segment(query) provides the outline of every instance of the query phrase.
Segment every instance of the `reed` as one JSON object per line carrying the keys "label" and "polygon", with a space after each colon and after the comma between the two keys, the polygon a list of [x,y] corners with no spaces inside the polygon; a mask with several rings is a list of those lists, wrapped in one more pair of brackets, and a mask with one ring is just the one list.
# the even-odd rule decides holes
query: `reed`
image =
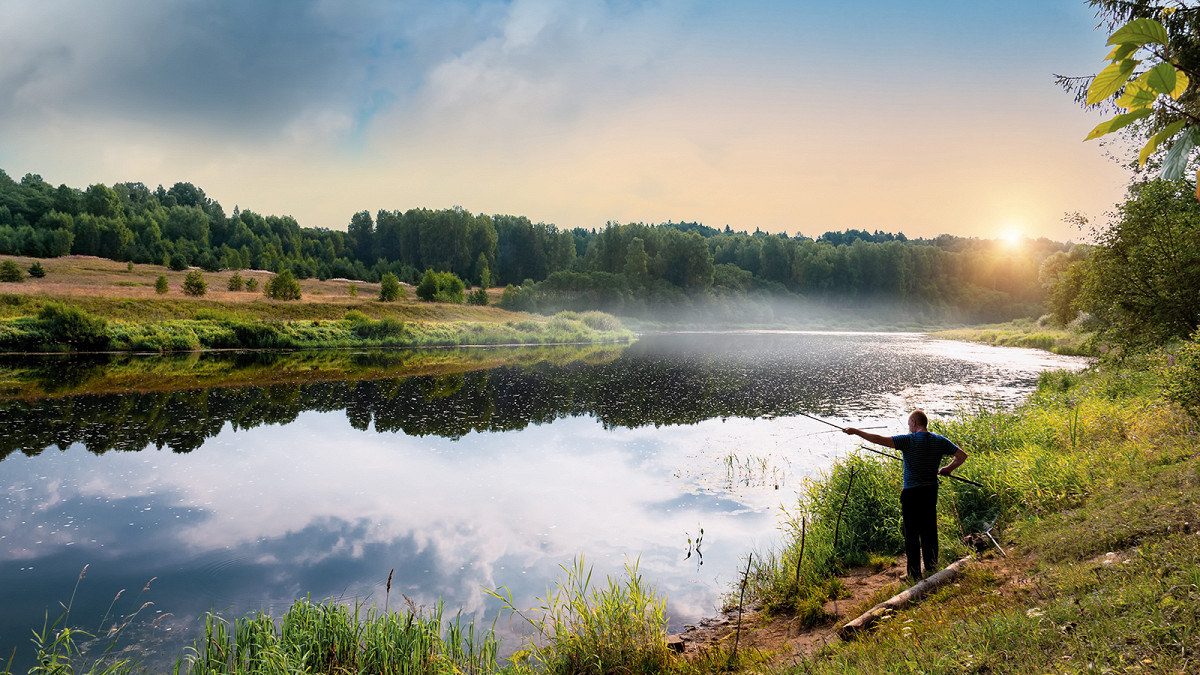
{"label": "reed", "polygon": [[[67,602],[60,604],[64,611],[51,623],[48,614],[42,628],[33,631],[34,663],[26,672],[30,675],[124,675],[142,671],[135,659],[119,656],[118,644],[125,632],[153,602],[142,601],[143,594],[149,591],[153,578],[130,601],[135,608],[127,612],[119,611],[118,602],[125,593],[124,588],[116,594],[94,632],[79,627],[71,615],[78,590],[85,577],[89,565],[83,565]],[[0,675],[13,675],[12,668],[16,653],[15,649],[7,664],[0,671]]]}
{"label": "reed", "polygon": [[665,601],[641,576],[636,562],[626,562],[624,579],[608,578],[605,586],[591,586],[592,570],[580,555],[570,567],[560,566],[564,574],[540,601],[539,608],[526,612],[516,607],[510,591],[504,587],[487,592],[501,601],[503,609],[526,622],[536,633],[536,641],[513,657],[517,668],[555,674],[662,673],[672,666],[672,654],[665,643],[666,631]]}
{"label": "reed", "polygon": [[491,673],[498,669],[498,642],[491,631],[478,632],[473,623],[460,621],[461,616],[444,623],[441,604],[426,615],[411,607],[405,612],[387,612],[357,604],[351,607],[333,602],[314,603],[307,599],[296,601],[277,622],[263,612],[230,621],[212,612],[205,619],[204,635],[175,663],[174,675],[224,674],[265,675],[300,673]]}

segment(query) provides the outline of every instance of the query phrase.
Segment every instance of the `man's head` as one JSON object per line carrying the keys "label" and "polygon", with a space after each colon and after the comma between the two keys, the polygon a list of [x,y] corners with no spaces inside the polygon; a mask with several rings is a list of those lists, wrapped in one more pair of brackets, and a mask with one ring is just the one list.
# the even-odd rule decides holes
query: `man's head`
{"label": "man's head", "polygon": [[928,423],[928,419],[925,413],[922,410],[918,409],[912,412],[908,418],[908,426],[911,434],[920,431],[927,431]]}

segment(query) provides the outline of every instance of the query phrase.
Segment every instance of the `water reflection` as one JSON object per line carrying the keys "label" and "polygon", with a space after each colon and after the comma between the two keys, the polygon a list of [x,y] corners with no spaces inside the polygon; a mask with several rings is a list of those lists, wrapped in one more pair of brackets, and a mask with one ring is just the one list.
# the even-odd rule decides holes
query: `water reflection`
{"label": "water reflection", "polygon": [[[0,650],[26,649],[28,631],[65,601],[83,564],[90,564],[73,615],[88,629],[99,623],[117,590],[154,604],[135,634],[171,657],[195,633],[200,612],[280,611],[300,596],[382,602],[388,570],[395,568],[390,601],[431,605],[441,596],[449,606],[490,624],[495,609],[479,591],[506,584],[527,607],[574,555],[585,552],[601,574],[619,571],[626,557],[638,557],[643,572],[667,594],[674,627],[712,613],[744,554],[775,541],[776,507],[793,500],[800,481],[851,448],[850,440],[794,413],[800,411],[900,430],[905,409],[918,404],[938,415],[984,401],[1014,402],[1046,367],[1078,367],[1082,360],[986,347],[955,353],[948,344],[914,335],[788,334],[693,335],[649,337],[624,350],[529,359],[520,365],[479,370],[439,361],[434,374],[403,376],[382,366],[363,366],[369,379],[302,381],[303,373],[333,371],[332,365],[250,361],[247,372],[211,356],[194,357],[189,368],[225,382],[257,373],[277,383],[137,393],[34,396],[2,403],[3,449],[0,478],[10,488],[0,510],[0,577],[13,581],[0,588]],[[703,527],[704,565],[685,554]],[[136,373],[114,376],[146,382],[154,362],[136,362]],[[112,381],[97,365],[78,381]],[[404,363],[429,369],[429,359],[410,355]],[[177,363],[164,377],[188,377],[188,370]]]}

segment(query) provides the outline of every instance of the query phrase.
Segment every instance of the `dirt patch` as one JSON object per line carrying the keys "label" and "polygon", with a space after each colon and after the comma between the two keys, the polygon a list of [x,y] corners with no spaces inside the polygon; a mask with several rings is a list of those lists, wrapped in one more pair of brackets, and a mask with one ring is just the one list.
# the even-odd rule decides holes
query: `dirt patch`
{"label": "dirt patch", "polygon": [[[796,617],[779,615],[769,616],[757,607],[749,607],[742,613],[740,635],[736,609],[713,618],[702,620],[699,626],[689,627],[681,634],[684,658],[698,659],[715,650],[730,653],[736,641],[739,651],[754,650],[766,655],[768,663],[777,666],[788,665],[813,656],[827,644],[839,641],[836,628],[905,588],[906,560],[902,555],[892,566],[879,570],[857,567],[841,577],[849,597],[826,603],[825,609],[833,618],[820,625],[806,629]],[[996,595],[1018,601],[1030,591],[1034,582],[1029,573],[1030,559],[1012,556],[1004,558],[989,553],[970,561],[965,571],[986,575]]]}
{"label": "dirt patch", "polygon": [[681,635],[685,658],[697,658],[712,650],[732,651],[736,640],[738,650],[754,650],[772,655],[771,663],[789,663],[795,659],[810,657],[826,644],[839,639],[835,630],[837,625],[855,617],[881,600],[904,588],[903,579],[906,572],[906,562],[902,555],[896,564],[881,570],[865,567],[853,569],[841,577],[848,597],[825,603],[825,611],[832,617],[828,622],[809,628],[804,627],[798,618],[790,616],[769,616],[757,607],[749,607],[742,613],[740,636],[738,629],[738,614],[736,609],[713,618],[702,620],[699,626],[689,627]]}

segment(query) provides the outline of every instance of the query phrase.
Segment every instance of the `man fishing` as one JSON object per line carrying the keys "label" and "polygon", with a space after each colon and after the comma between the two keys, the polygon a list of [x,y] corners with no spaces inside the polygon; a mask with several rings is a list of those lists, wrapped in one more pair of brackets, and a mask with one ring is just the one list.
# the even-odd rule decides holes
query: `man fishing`
{"label": "man fishing", "polygon": [[[923,555],[925,574],[930,574],[937,570],[939,552],[936,513],[938,474],[948,476],[967,459],[967,454],[945,437],[928,431],[928,417],[919,409],[913,411],[908,418],[909,435],[884,436],[849,427],[843,429],[844,433],[857,436],[872,443],[901,451],[903,464],[903,488],[900,496],[908,575],[913,582],[921,578],[921,560]],[[953,455],[952,461],[939,469],[942,457]]]}

